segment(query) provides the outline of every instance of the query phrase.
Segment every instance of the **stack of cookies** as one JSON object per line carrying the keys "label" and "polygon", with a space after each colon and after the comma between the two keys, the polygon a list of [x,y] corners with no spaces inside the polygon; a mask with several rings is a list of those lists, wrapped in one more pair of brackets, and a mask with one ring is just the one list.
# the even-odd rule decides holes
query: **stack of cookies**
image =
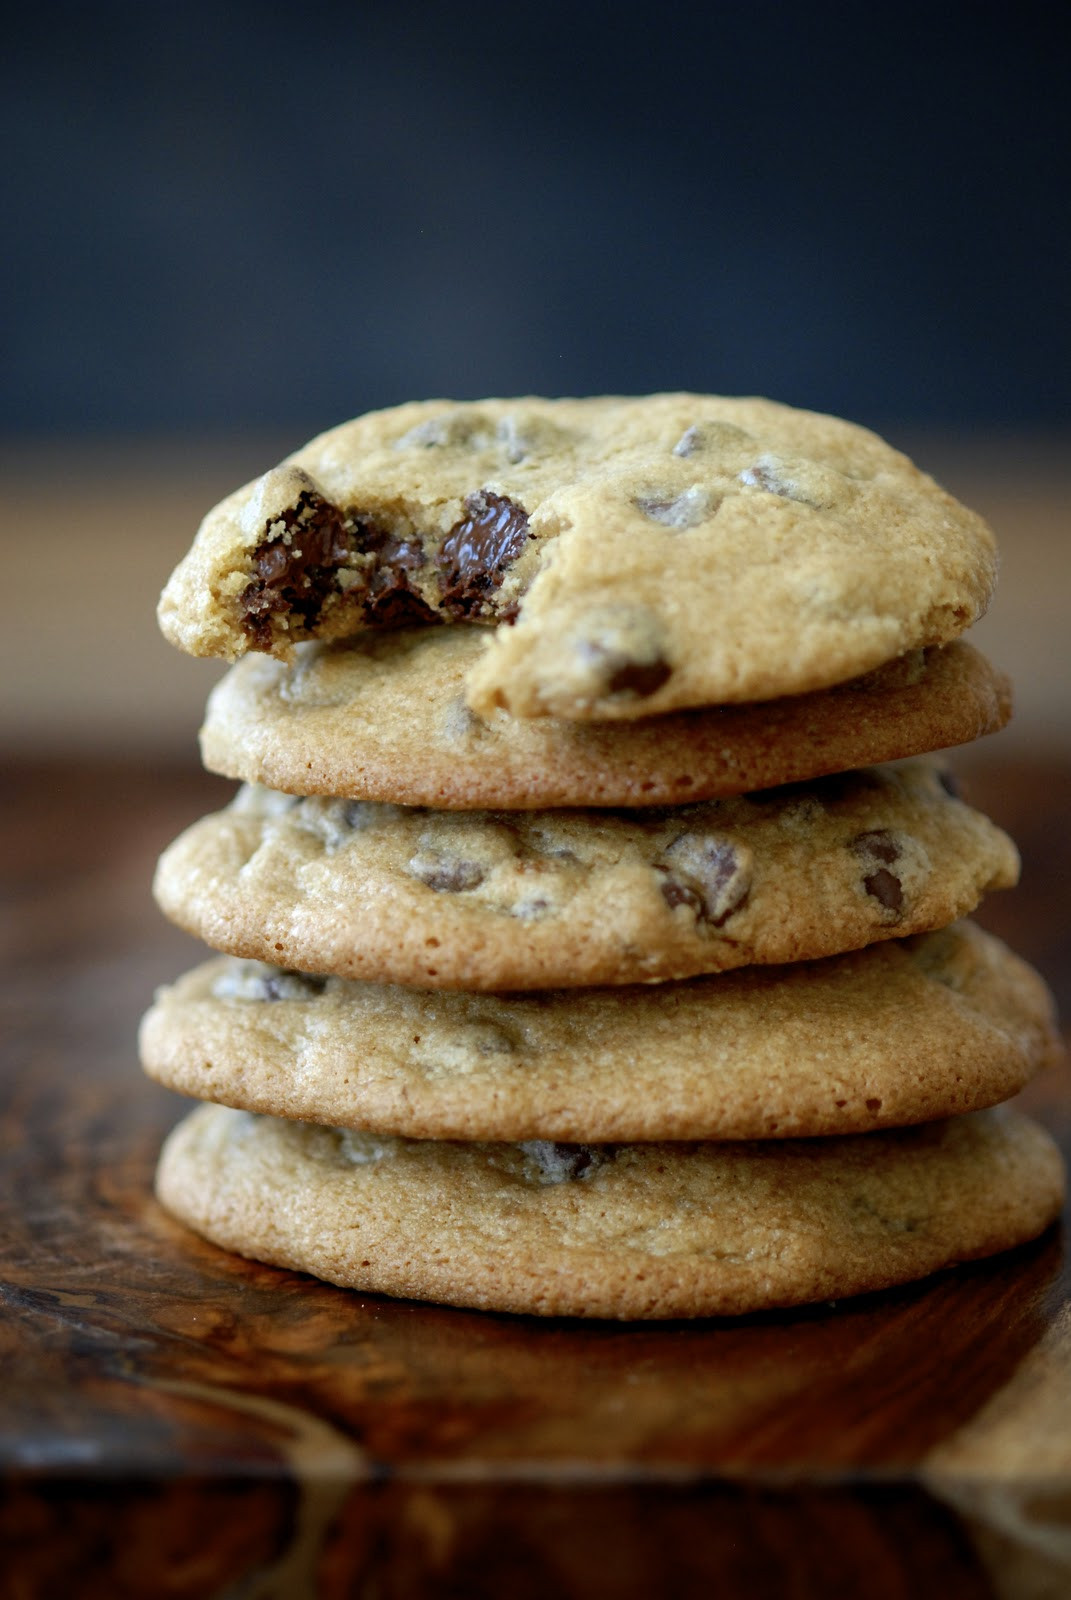
{"label": "stack of cookies", "polygon": [[1008,685],[960,635],[986,607],[996,570],[990,530],[901,455],[862,428],[763,401],[666,394],[645,399],[416,404],[365,417],[322,436],[211,512],[160,601],[163,632],[188,652],[239,659],[211,696],[201,744],[206,765],[246,784],[226,811],[197,822],[163,854],[155,887],[163,911],[222,954],[162,991],[142,1025],[142,1062],[155,1079],[205,1101],[167,1140],[157,1183],[165,1207],[224,1248],[366,1290],[497,1310],[629,1318],[733,1313],[826,1299],[903,1282],[1034,1238],[1059,1211],[1063,1171],[1052,1141],[1023,1115],[1001,1107],[1056,1050],[1049,998],[1035,972],[965,919],[987,891],[1016,881],[1014,845],[959,797],[941,766],[912,758],[995,731],[1009,716]]}

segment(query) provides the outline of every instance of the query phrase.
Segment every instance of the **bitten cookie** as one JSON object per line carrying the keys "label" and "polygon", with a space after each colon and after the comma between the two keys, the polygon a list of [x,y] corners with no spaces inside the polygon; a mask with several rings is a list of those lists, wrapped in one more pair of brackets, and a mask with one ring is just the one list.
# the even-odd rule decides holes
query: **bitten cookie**
{"label": "bitten cookie", "polygon": [[468,703],[483,715],[498,706],[523,717],[628,718],[689,706],[745,702],[801,693],[853,678],[911,649],[950,642],[985,610],[995,576],[994,541],[985,524],[878,437],[849,423],[761,400],[670,393],[638,399],[434,401],[371,414],[319,437],[212,511],[162,594],[158,617],[168,639],[195,654],[233,658],[253,648],[289,659],[299,639],[336,639],[369,627],[443,621],[498,624],[467,678]]}
{"label": "bitten cookie", "polygon": [[842,774],[798,786],[675,809],[632,811],[441,812],[244,789],[228,809],[197,822],[166,850],[156,871],[155,894],[164,914],[217,949],[306,971],[437,988],[490,990],[568,987],[680,978],[742,966],[812,959],[942,926],[971,911],[986,890],[1015,883],[1018,857],[1010,840],[986,818],[954,798],[928,764]]}
{"label": "bitten cookie", "polygon": [[683,983],[517,995],[473,995],[312,977],[230,957],[209,961],[159,993],[140,1030],[142,1062],[151,1077],[190,1096],[291,1119],[420,1138],[581,1141],[778,1138],[862,1132],[951,1116],[1009,1099],[1059,1050],[1050,997],[1039,975],[994,939],[966,923],[904,941],[887,941],[854,953],[784,968],[751,968]]}
{"label": "bitten cookie", "polygon": [[1011,709],[1010,685],[965,641],[910,654],[844,686],[747,706],[709,708],[614,724],[545,719],[519,720],[499,710],[479,718],[464,705],[465,678],[484,648],[478,629],[433,628],[364,634],[336,646],[303,645],[293,665],[251,653],[228,673],[211,693],[200,745],[208,769],[291,793],[322,794],[448,809],[676,804],[771,787],[968,742],[1004,726]]}
{"label": "bitten cookie", "polygon": [[318,1128],[209,1105],[196,1110],[168,1137],[157,1176],[158,1197],[175,1216],[229,1250],[359,1289],[498,1311],[634,1319],[733,1314],[829,1299],[903,1283],[967,1259],[986,1256],[1033,1238],[1058,1214],[1064,1185],[1060,1155],[1047,1133],[1024,1117],[1002,1110],[853,1138],[756,1144],[631,1144],[610,1146],[412,1142]]}

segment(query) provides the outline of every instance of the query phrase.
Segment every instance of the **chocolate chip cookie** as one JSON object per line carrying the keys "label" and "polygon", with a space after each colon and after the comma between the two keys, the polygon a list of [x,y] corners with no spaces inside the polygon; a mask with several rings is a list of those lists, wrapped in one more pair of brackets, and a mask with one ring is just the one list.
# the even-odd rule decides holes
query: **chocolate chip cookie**
{"label": "chocolate chip cookie", "polygon": [[803,693],[854,678],[910,650],[949,642],[985,610],[995,575],[994,539],[985,524],[877,436],[849,423],[761,400],[670,393],[643,398],[416,403],[363,417],[323,435],[212,510],[164,592],[158,614],[167,638],[194,654],[234,658],[252,649],[290,659],[297,641],[346,637],[364,628],[453,623],[485,624],[488,646],[467,672],[467,699],[481,716],[498,707],[524,717],[628,719],[690,706],[747,702]]}
{"label": "chocolate chip cookie", "polygon": [[402,1140],[270,1119],[215,1105],[196,1109],[167,1139],[158,1174],[158,1196],[171,1212],[212,1241],[239,1253],[358,1289],[500,1311],[609,1318],[659,1318],[743,1313],[830,1299],[898,1284],[1033,1239],[1059,1212],[1063,1188],[1062,1163],[1050,1136],[1025,1117],[1001,1110],[852,1138],[768,1143],[572,1145],[549,1142],[459,1143]]}
{"label": "chocolate chip cookie", "polygon": [[750,968],[682,983],[516,995],[483,995],[409,989],[292,972],[259,963],[217,957],[161,991],[141,1027],[141,1055],[149,1076],[190,1096],[291,1119],[422,1138],[595,1142],[694,1139],[764,1139],[852,1133],[929,1121],[997,1103],[1013,1095],[1058,1049],[1050,998],[1040,977],[996,940],[966,922],[948,929],[787,968]]}
{"label": "chocolate chip cookie", "polygon": [[158,867],[154,891],[164,914],[217,949],[310,972],[438,988],[491,990],[569,987],[680,978],[748,965],[812,959],[946,925],[971,911],[986,890],[1015,883],[1018,856],[1001,830],[950,794],[938,769],[922,762],[832,776],[812,783],[671,809],[442,812],[244,788],[229,808],[195,824],[166,850]]}
{"label": "chocolate chip cookie", "polygon": [[518,720],[499,710],[478,717],[464,705],[465,680],[483,648],[478,629],[429,628],[368,633],[335,645],[302,644],[292,665],[255,652],[237,664],[212,691],[201,736],[202,757],[208,769],[291,793],[324,794],[446,809],[670,805],[761,789],[965,743],[1004,726],[1012,708],[1009,682],[965,641],[912,653],[844,686],[747,706],[707,708],[612,724],[554,719]]}

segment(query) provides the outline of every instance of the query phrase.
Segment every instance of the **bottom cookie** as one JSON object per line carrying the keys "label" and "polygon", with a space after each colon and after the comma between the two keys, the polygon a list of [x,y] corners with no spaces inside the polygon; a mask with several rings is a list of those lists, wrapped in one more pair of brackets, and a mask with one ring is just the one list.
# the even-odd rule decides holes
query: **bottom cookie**
{"label": "bottom cookie", "polygon": [[214,1243],[244,1255],[362,1290],[495,1311],[628,1319],[737,1314],[831,1299],[911,1281],[964,1260],[986,1256],[1036,1237],[1059,1213],[1063,1190],[1063,1164],[1051,1137],[1028,1119],[1003,1107],[918,1127],[850,1137],[780,1143],[587,1145],[452,1143],[376,1137],[203,1105],[173,1130],[162,1152],[156,1190],[164,1207]]}

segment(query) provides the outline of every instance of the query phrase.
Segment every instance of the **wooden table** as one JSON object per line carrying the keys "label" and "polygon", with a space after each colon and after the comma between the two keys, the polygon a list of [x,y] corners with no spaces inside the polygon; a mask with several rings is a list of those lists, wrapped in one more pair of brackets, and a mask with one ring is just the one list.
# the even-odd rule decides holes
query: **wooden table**
{"label": "wooden table", "polygon": [[[187,768],[41,760],[6,773],[1,802],[9,911],[0,981],[6,1051],[2,1121],[3,1422],[0,1593],[6,1597],[368,1597],[725,1596],[1056,1596],[1071,1593],[1071,1277],[1058,1231],[1013,1254],[904,1289],[798,1313],[687,1325],[586,1325],[462,1312],[359,1295],[237,1259],[199,1241],[164,1216],[149,1196],[156,1149],[185,1104],[141,1079],[133,1052],[136,1019],[155,986],[199,959],[199,948],[160,920],[147,895],[153,856],[182,825],[226,798],[229,786]],[[1007,774],[987,762],[974,777],[973,797],[1019,837],[1027,861],[1023,889],[990,902],[983,919],[1043,968],[1071,1015],[1071,959],[1065,910],[1071,878],[1071,766],[1018,761]],[[1027,1097],[1071,1151],[1068,1087],[1054,1074]]]}

